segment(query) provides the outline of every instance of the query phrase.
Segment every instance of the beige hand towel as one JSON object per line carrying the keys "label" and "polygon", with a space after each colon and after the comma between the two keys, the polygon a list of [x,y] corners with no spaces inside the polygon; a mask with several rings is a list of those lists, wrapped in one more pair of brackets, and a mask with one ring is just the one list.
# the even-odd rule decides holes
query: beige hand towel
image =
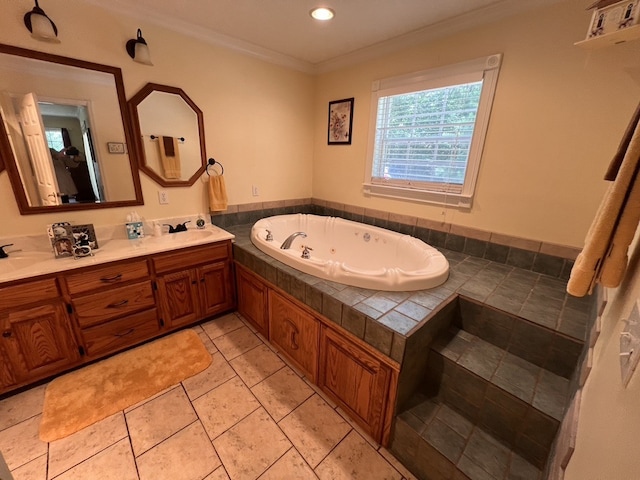
{"label": "beige hand towel", "polygon": [[208,184],[209,200],[210,212],[225,211],[227,208],[227,202],[228,202],[224,177],[221,175],[217,175],[213,176],[210,176]]}
{"label": "beige hand towel", "polygon": [[640,167],[640,124],[636,123],[632,136],[626,131],[621,147],[626,147],[622,161],[616,166],[621,151],[618,151],[607,174],[609,178],[615,177],[602,202],[587,235],[584,248],[576,260],[567,285],[567,293],[580,297],[592,292],[597,281],[608,287],[617,287],[623,277],[627,267],[627,251],[638,225],[640,217],[640,189],[638,177],[638,171]]}
{"label": "beige hand towel", "polygon": [[161,136],[158,142],[160,153],[160,157],[163,170],[163,174],[166,179],[181,179],[181,166],[178,141],[175,137]]}

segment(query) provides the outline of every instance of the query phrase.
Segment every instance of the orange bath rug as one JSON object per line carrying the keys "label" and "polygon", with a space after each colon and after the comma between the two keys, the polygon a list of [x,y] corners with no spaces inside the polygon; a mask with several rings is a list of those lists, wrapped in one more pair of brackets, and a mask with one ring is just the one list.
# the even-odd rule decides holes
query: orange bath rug
{"label": "orange bath rug", "polygon": [[211,356],[195,331],[188,329],[157,340],[54,379],[47,387],[45,393],[44,406],[39,435],[42,441],[50,442],[68,436],[113,414],[139,402],[206,369],[212,362]]}

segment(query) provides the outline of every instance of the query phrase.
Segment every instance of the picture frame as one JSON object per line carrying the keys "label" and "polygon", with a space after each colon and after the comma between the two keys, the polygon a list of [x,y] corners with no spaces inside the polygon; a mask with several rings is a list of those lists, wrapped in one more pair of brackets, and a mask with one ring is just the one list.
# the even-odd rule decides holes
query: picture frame
{"label": "picture frame", "polygon": [[354,103],[354,97],[329,102],[328,125],[328,145],[350,145],[352,141],[352,130]]}

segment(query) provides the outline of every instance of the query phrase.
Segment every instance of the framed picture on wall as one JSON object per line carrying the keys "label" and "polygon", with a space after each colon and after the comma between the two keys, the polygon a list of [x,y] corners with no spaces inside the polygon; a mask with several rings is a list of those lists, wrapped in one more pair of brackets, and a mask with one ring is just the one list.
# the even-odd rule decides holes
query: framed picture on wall
{"label": "framed picture on wall", "polygon": [[350,145],[352,140],[352,127],[354,103],[354,98],[348,98],[329,102],[328,135],[328,145]]}

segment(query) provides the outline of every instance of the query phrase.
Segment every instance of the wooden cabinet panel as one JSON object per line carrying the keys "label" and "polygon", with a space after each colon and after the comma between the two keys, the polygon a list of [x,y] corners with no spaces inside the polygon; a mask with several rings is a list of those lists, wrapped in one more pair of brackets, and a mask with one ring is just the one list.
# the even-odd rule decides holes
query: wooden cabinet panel
{"label": "wooden cabinet panel", "polygon": [[320,373],[319,384],[321,388],[346,409],[351,416],[376,439],[381,438],[385,414],[385,408],[390,379],[390,370],[374,356],[331,329],[323,327],[322,331],[321,346]]}
{"label": "wooden cabinet panel", "polygon": [[199,318],[198,281],[196,272],[193,269],[165,275],[158,278],[158,291],[161,305],[162,319],[167,327],[173,327],[194,322]]}
{"label": "wooden cabinet panel", "polygon": [[265,338],[269,338],[268,306],[267,293],[267,287],[258,279],[249,273],[243,268],[238,265],[236,266],[237,280],[238,310],[246,319],[250,321]]}
{"label": "wooden cabinet panel", "polygon": [[33,378],[57,371],[77,360],[79,355],[63,304],[59,302],[6,313],[2,319],[2,340],[4,349],[16,375],[20,381]]}
{"label": "wooden cabinet panel", "polygon": [[233,308],[234,304],[233,284],[231,276],[231,270],[229,262],[219,262],[214,264],[201,267],[198,268],[197,273],[200,283],[200,287],[199,291],[202,310],[202,316],[210,316],[229,309]]}
{"label": "wooden cabinet panel", "polygon": [[4,351],[3,344],[5,342],[0,342],[0,391],[1,391],[17,383],[18,381],[11,365],[9,359],[7,355]]}
{"label": "wooden cabinet panel", "polygon": [[53,278],[12,285],[8,287],[0,288],[0,310],[10,309],[42,301],[55,299],[60,297],[60,293],[55,279]]}
{"label": "wooden cabinet panel", "polygon": [[269,295],[269,304],[270,338],[271,342],[279,346],[282,350],[312,381],[316,382],[318,367],[318,346],[320,327],[319,321],[271,289]]}
{"label": "wooden cabinet panel", "polygon": [[86,349],[86,354],[91,357],[99,356],[116,351],[143,341],[158,334],[160,330],[158,320],[156,309],[151,309],[119,319],[108,322],[104,324],[89,328],[83,330],[82,334],[84,338]]}
{"label": "wooden cabinet panel", "polygon": [[156,273],[163,273],[178,270],[182,270],[202,264],[215,262],[228,259],[231,255],[229,241],[218,243],[205,245],[203,246],[190,248],[183,252],[164,254],[153,257],[153,262]]}
{"label": "wooden cabinet panel", "polygon": [[65,282],[71,295],[75,295],[99,289],[113,285],[123,284],[135,280],[148,278],[149,274],[148,265],[146,260],[135,260],[83,271],[82,273],[74,274],[65,277]]}
{"label": "wooden cabinet panel", "polygon": [[87,295],[72,299],[72,303],[76,311],[76,316],[81,327],[87,327],[99,324],[112,319],[134,313],[144,309],[151,308],[154,304],[154,299],[151,282],[145,281],[137,283]]}

